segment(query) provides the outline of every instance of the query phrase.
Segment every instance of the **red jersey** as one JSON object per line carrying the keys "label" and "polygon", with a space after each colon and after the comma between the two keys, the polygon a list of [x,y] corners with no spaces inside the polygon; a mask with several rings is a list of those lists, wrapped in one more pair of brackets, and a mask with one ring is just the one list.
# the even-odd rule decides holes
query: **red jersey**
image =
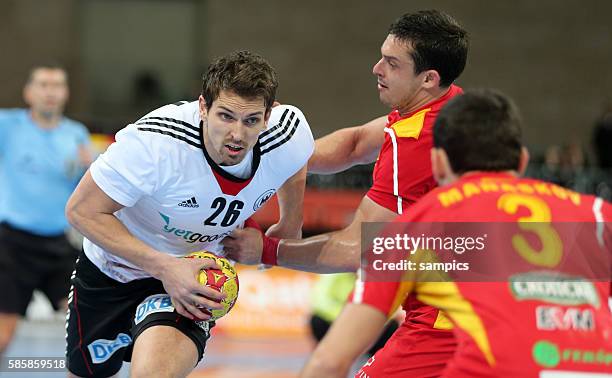
{"label": "red jersey", "polygon": [[[516,224],[517,233],[500,248],[496,245],[494,254],[484,253],[477,257],[479,262],[500,271],[506,268],[500,257],[509,256],[529,268],[494,282],[364,282],[356,291],[361,301],[389,314],[411,293],[420,301],[439,308],[452,320],[458,348],[444,371],[442,377],[531,377],[535,378],[576,377],[592,378],[608,376],[597,374],[612,371],[612,317],[607,304],[610,293],[610,224],[604,222],[612,220],[612,205],[592,196],[582,195],[555,185],[532,179],[522,179],[506,174],[485,173],[466,175],[452,185],[432,191],[411,208],[410,213],[399,218],[396,222],[479,222]],[[574,256],[582,261],[571,261],[569,268],[560,268],[558,273],[571,272],[571,276],[562,276],[546,282],[530,279],[546,270],[550,261],[560,261],[578,245],[584,252]],[[388,360],[377,368],[378,358],[376,354],[357,376],[362,377],[393,376]],[[578,234],[558,233],[558,229],[570,222],[578,223],[585,231]],[[585,266],[588,271],[602,268],[606,269],[597,280],[575,274]],[[516,242],[516,237],[526,240],[535,235],[540,249]],[[411,343],[405,346],[399,342],[382,348],[415,348]],[[531,222],[544,225],[534,231],[524,222]],[[592,257],[604,262],[597,265],[586,261]],[[404,308],[411,304],[404,302]]]}
{"label": "red jersey", "polygon": [[[440,110],[449,100],[463,92],[459,86],[451,85],[445,95],[401,117],[397,110],[390,113],[385,131],[385,140],[378,157],[373,174],[373,184],[366,196],[381,206],[400,214],[436,186],[431,169],[430,151],[433,146],[433,125]],[[381,349],[375,356],[378,361],[376,366],[384,370],[384,376],[390,376],[423,378],[438,377],[455,350],[455,339],[451,331],[452,325],[437,309],[423,304],[413,295],[407,299],[404,307],[406,318],[400,327],[387,342],[388,348]],[[395,348],[395,344],[411,345],[411,348]]]}
{"label": "red jersey", "polygon": [[459,86],[451,85],[447,93],[438,99],[425,105],[402,117],[397,110],[390,113],[385,131],[385,139],[377,160],[373,173],[373,185],[366,195],[378,204],[399,214],[436,186],[431,170],[430,151],[433,146],[433,125],[440,110],[450,99],[463,92]]}
{"label": "red jersey", "polygon": [[[378,156],[373,174],[374,182],[367,195],[374,202],[396,213],[401,214],[421,197],[437,186],[431,171],[431,149],[433,145],[433,126],[440,109],[452,98],[462,93],[462,88],[452,84],[443,96],[401,117],[397,109],[389,114],[389,120],[385,129],[385,140]],[[390,347],[379,350],[375,357],[379,368],[385,365],[384,376],[408,376],[418,378],[438,377],[455,350],[455,338],[450,330],[452,325],[437,309],[423,304],[417,300],[415,296],[409,296],[404,306],[406,318],[400,327],[387,342]],[[396,344],[412,345],[411,349],[391,347]]]}

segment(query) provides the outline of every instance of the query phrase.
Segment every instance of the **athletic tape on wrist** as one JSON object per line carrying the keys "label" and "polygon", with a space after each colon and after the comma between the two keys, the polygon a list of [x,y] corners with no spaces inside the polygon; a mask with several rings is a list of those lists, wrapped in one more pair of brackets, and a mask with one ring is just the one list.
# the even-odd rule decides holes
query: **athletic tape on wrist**
{"label": "athletic tape on wrist", "polygon": [[269,237],[263,234],[262,233],[263,241],[262,263],[268,265],[272,265],[277,266],[277,259],[279,244],[281,239],[273,237]]}
{"label": "athletic tape on wrist", "polygon": [[254,228],[260,231],[262,238],[263,243],[261,263],[268,265],[277,265],[277,256],[280,239],[266,236],[261,227],[256,221],[249,217],[244,223],[244,227],[249,227]]}

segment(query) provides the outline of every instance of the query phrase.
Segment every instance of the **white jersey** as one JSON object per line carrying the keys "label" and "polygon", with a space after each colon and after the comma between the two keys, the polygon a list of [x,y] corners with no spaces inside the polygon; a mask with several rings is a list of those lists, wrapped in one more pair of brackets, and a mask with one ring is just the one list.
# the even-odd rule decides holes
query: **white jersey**
{"label": "white jersey", "polygon": [[[125,207],[114,214],[134,236],[159,251],[178,257],[195,251],[206,250],[217,253],[222,253],[221,240],[259,209],[277,190],[288,179],[304,166],[314,151],[314,139],[303,113],[295,106],[283,105],[273,108],[267,127],[260,135],[252,155],[251,174],[243,179],[231,175],[212,160],[203,145],[202,128],[197,101],[167,105],[156,110],[118,132],[114,143],[92,165],[90,169],[93,180],[108,196]],[[83,244],[85,254],[103,272],[115,280],[125,282],[151,276],[146,272],[86,239]]]}

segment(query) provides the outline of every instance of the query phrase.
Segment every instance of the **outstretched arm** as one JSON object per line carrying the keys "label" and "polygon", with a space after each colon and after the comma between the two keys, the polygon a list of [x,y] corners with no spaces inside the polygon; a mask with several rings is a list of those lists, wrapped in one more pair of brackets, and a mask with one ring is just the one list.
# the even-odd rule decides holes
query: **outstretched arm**
{"label": "outstretched arm", "polygon": [[[360,249],[361,227],[362,222],[381,222],[392,221],[397,215],[393,212],[377,204],[367,197],[364,197],[351,224],[346,228],[340,231],[323,234],[300,240],[281,239],[276,254],[277,265],[297,270],[319,273],[354,272],[360,267]],[[222,243],[229,257],[242,264],[258,264],[262,262],[263,240],[260,231],[248,227],[243,229],[236,229],[230,237],[225,238]]]}
{"label": "outstretched arm", "polygon": [[364,125],[340,129],[315,141],[315,151],[308,163],[308,171],[311,173],[326,174],[330,174],[342,171],[359,164],[366,164],[374,162],[384,141],[384,128],[387,121],[387,117],[383,116],[370,121]]}

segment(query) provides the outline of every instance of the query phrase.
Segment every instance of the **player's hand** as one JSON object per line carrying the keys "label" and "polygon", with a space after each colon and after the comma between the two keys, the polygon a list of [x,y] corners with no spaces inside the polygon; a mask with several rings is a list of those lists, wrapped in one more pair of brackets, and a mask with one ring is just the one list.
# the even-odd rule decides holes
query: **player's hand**
{"label": "player's hand", "polygon": [[180,314],[192,320],[208,320],[211,316],[200,309],[220,309],[224,307],[219,303],[226,295],[211,288],[200,284],[197,280],[200,270],[209,268],[216,269],[221,269],[213,259],[190,259],[172,258],[167,260],[159,276],[167,293],[169,294],[176,311]]}
{"label": "player's hand", "polygon": [[254,228],[248,227],[242,229],[237,228],[227,237],[222,240],[221,243],[228,258],[243,264],[250,265],[260,264],[261,262],[263,246],[263,239],[260,231]]}
{"label": "player's hand", "polygon": [[291,225],[283,222],[279,222],[269,227],[266,232],[266,236],[274,237],[282,239],[302,239],[302,224],[296,225]]}

